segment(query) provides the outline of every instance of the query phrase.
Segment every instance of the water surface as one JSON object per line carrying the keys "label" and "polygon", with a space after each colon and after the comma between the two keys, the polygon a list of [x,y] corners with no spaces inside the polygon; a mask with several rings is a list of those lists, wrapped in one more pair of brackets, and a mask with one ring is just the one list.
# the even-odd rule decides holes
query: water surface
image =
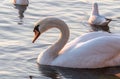
{"label": "water surface", "polygon": [[[111,74],[103,74],[107,72],[104,70],[110,70],[108,69],[98,69],[90,70],[65,68],[51,67],[42,66],[39,68],[36,62],[37,56],[48,47],[53,44],[53,41],[56,41],[58,37],[59,33],[60,32],[56,29],[49,30],[48,32],[44,34],[37,40],[35,44],[32,44],[33,32],[34,23],[38,20],[47,17],[55,17],[59,18],[63,20],[68,24],[70,31],[70,37],[69,41],[70,41],[79,36],[85,33],[89,32],[89,26],[87,22],[88,19],[91,11],[91,6],[93,1],[87,0],[36,0],[29,0],[30,4],[25,8],[27,9],[23,12],[24,16],[24,17],[20,18],[19,15],[19,9],[16,9],[14,5],[9,1],[11,0],[0,0],[1,5],[0,6],[0,32],[1,30],[0,37],[0,79],[29,79],[29,75],[33,75],[33,79],[81,79],[87,79],[92,77],[96,79],[119,79],[120,77],[118,77],[120,72],[115,70],[120,70],[120,68],[118,67],[113,68],[115,73]],[[99,4],[100,14],[104,15],[109,18],[116,20],[117,21],[114,21],[109,24],[112,32],[115,33],[120,33],[120,5],[119,7],[120,1],[118,0],[96,0]]]}

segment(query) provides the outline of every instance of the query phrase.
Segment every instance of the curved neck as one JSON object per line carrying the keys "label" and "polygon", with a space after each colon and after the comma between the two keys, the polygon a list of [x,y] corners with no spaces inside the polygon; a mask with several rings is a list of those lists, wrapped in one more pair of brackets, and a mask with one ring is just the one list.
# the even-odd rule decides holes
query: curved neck
{"label": "curved neck", "polygon": [[69,30],[66,24],[65,24],[61,26],[57,25],[48,27],[50,28],[48,29],[53,28],[54,28],[54,27],[59,29],[61,33],[60,35],[60,39],[54,44],[43,53],[41,53],[42,58],[41,56],[40,59],[41,57],[40,62],[40,64],[50,65],[53,60],[54,62],[54,60],[58,55],[58,54],[67,42],[69,38]]}
{"label": "curved neck", "polygon": [[92,15],[99,15],[98,4],[96,3],[94,3],[92,7]]}

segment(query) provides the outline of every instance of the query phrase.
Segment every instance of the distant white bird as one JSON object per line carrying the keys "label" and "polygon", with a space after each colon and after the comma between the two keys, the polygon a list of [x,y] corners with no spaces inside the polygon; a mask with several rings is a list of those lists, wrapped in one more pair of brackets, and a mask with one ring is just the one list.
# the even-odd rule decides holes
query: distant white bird
{"label": "distant white bird", "polygon": [[108,25],[111,20],[111,19],[106,18],[103,16],[102,16],[99,14],[98,5],[97,3],[93,3],[92,10],[90,17],[88,21],[88,22],[91,26],[93,31],[97,31],[101,30],[105,31],[110,32],[109,27]]}
{"label": "distant white bird", "polygon": [[43,33],[52,28],[56,28],[60,30],[61,33],[60,36],[59,40],[44,52],[41,52],[39,56],[38,57],[37,62],[40,64],[45,65],[58,66],[63,67],[80,68],[99,68],[111,66],[120,66],[120,35],[117,35],[106,32],[91,32],[82,36],[81,36],[67,44],[66,44],[69,38],[69,30],[67,24],[63,21],[59,19],[55,18],[47,18],[41,21],[38,21],[35,26],[33,31],[35,32],[35,36],[33,40],[33,44],[37,38]]}
{"label": "distant white bird", "polygon": [[28,5],[29,3],[29,1],[27,0],[12,0],[13,5],[14,4],[23,5]]}

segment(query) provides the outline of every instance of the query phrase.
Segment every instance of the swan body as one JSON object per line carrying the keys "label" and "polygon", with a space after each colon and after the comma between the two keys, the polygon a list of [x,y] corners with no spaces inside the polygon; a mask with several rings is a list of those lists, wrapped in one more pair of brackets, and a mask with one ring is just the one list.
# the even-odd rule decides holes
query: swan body
{"label": "swan body", "polygon": [[106,20],[104,16],[102,16],[99,14],[98,5],[97,3],[94,3],[92,7],[92,10],[91,15],[88,21],[90,24],[95,24],[100,25],[106,22]]}
{"label": "swan body", "polygon": [[39,36],[40,35],[48,30],[48,29],[55,28],[59,29],[61,33],[60,35],[61,35],[60,39],[56,42],[44,52],[41,52],[39,56],[38,57],[37,62],[40,64],[45,65],[58,66],[63,67],[80,68],[99,68],[111,66],[120,66],[120,35],[117,35],[102,31],[100,32],[91,32],[81,36],[77,38],[69,43],[67,43],[67,42],[69,38],[69,30],[67,24],[63,21],[59,19],[55,18],[47,18],[45,19],[36,23],[34,28],[35,36],[33,40],[34,43],[35,41]]}
{"label": "swan body", "polygon": [[13,5],[14,4],[23,5],[28,5],[29,3],[29,1],[27,0],[12,0]]}
{"label": "swan body", "polygon": [[88,20],[88,22],[90,25],[93,31],[97,31],[101,30],[106,31],[110,33],[109,27],[108,24],[113,20],[111,19],[105,18],[105,17],[99,14],[98,5],[97,3],[93,3],[92,10],[90,17]]}

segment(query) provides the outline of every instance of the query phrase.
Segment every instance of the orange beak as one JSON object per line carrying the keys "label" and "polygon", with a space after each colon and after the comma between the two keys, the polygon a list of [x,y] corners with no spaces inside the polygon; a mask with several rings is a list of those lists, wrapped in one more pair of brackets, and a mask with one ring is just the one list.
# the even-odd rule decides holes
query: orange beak
{"label": "orange beak", "polygon": [[39,32],[36,30],[34,30],[34,38],[32,42],[33,44],[40,35],[40,32]]}

